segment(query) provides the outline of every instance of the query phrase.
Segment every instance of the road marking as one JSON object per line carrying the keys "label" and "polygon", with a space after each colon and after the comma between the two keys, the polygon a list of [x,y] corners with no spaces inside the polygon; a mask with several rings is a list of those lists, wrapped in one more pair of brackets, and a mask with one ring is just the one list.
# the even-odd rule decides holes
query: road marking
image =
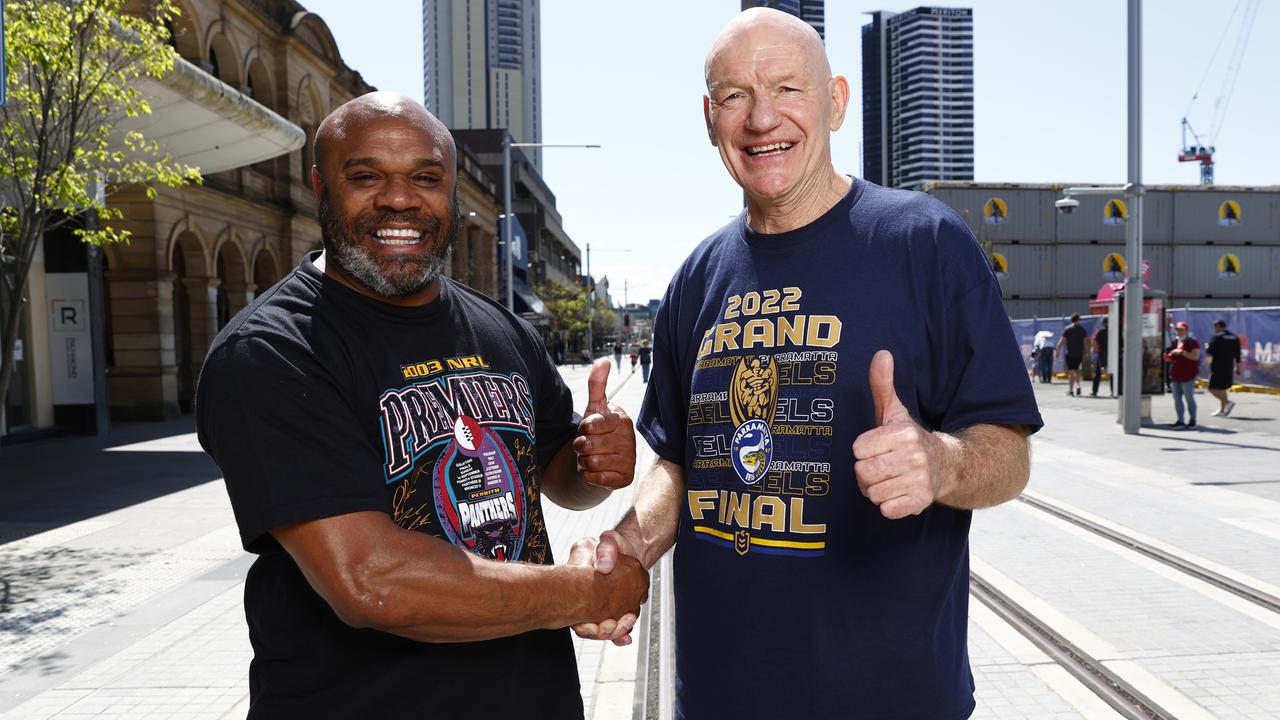
{"label": "road marking", "polygon": [[1044,624],[1051,628],[1092,658],[1101,662],[1127,682],[1136,690],[1162,706],[1180,720],[1216,720],[1204,708],[1171,686],[1140,667],[1118,649],[1028,590],[978,557],[971,555],[970,561],[973,572],[981,577]]}
{"label": "road marking", "polygon": [[1251,518],[1234,518],[1224,517],[1218,518],[1221,522],[1276,540],[1280,540],[1280,524],[1273,523],[1268,521]]}

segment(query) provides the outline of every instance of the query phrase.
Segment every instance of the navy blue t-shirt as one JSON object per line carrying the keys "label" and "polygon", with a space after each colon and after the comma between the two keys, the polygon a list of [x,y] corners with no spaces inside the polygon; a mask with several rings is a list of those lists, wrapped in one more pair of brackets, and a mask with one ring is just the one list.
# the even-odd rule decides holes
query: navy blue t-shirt
{"label": "navy blue t-shirt", "polygon": [[687,487],[675,551],[677,715],[686,718],[879,718],[943,720],[968,717],[974,707],[966,644],[970,512],[937,505],[914,517],[889,521],[856,488],[851,445],[876,423],[867,374],[872,355],[881,348],[893,352],[897,394],[916,419],[931,429],[952,432],[980,423],[1039,426],[1042,422],[991,268],[971,232],[950,209],[926,195],[886,189],[856,179],[846,197],[803,229],[772,235],[754,233],[741,216],[700,244],[672,280],[655,320],[653,373],[637,426],[659,456],[684,467]]}

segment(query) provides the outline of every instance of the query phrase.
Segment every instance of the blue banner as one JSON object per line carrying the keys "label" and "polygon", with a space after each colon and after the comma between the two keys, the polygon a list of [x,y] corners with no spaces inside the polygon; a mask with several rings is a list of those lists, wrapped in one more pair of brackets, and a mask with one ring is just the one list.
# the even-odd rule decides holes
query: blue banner
{"label": "blue banner", "polygon": [[[1211,339],[1214,333],[1212,325],[1215,320],[1221,319],[1227,323],[1228,329],[1240,339],[1242,351],[1241,373],[1236,382],[1243,384],[1280,388],[1280,307],[1260,308],[1185,308],[1170,310],[1168,314],[1172,323],[1184,321],[1188,323],[1190,334],[1204,345]],[[1201,377],[1208,378],[1208,363],[1206,358],[1201,364]]]}
{"label": "blue banner", "polygon": [[[1175,337],[1173,323],[1188,322],[1190,335],[1198,340],[1203,347],[1214,335],[1213,322],[1218,319],[1225,320],[1230,331],[1239,337],[1242,350],[1241,374],[1236,381],[1241,384],[1280,388],[1280,307],[1262,308],[1187,308],[1171,309],[1166,312],[1168,324],[1166,338]],[[1062,330],[1070,323],[1069,317],[1011,320],[1028,372],[1033,369],[1034,361],[1030,357],[1037,332],[1044,331],[1053,333],[1046,343],[1052,349],[1061,337]],[[1092,337],[1102,316],[1082,316],[1081,323]],[[1200,366],[1200,377],[1207,380],[1209,372],[1208,359],[1203,357]],[[1054,358],[1054,371],[1064,371],[1063,358]]]}

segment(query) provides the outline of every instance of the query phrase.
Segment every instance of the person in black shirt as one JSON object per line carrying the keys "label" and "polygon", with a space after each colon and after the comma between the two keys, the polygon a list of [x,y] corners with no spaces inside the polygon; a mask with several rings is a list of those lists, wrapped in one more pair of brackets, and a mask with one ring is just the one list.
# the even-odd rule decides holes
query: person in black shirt
{"label": "person in black shirt", "polygon": [[586,420],[576,421],[569,393],[534,329],[502,306],[440,274],[459,225],[456,191],[457,152],[448,130],[422,106],[404,96],[372,92],[335,109],[316,132],[313,182],[325,246],[233,319],[216,337],[201,374],[196,406],[199,441],[222,469],[243,545],[258,556],[245,581],[245,609],[254,656],[249,670],[250,718],[464,716],[474,715],[582,718],[583,710],[569,625],[635,614],[647,591],[647,574],[637,561],[626,563],[621,574],[603,576],[586,567],[553,565],[540,495],[575,510],[590,507],[633,480],[635,448],[632,420],[605,399],[608,360],[592,368]]}
{"label": "person in black shirt", "polygon": [[1213,324],[1215,333],[1206,346],[1205,352],[1210,355],[1210,377],[1208,385],[1209,393],[1219,400],[1220,408],[1211,415],[1216,416],[1228,416],[1237,403],[1228,399],[1228,390],[1234,383],[1234,379],[1239,373],[1239,365],[1241,361],[1241,344],[1239,338],[1227,330],[1226,320],[1218,319]]}
{"label": "person in black shirt", "polygon": [[643,342],[638,350],[639,360],[642,371],[643,382],[647,383],[649,378],[650,369],[652,361],[652,350],[647,339],[641,341]]}
{"label": "person in black shirt", "polygon": [[[1094,354],[1094,367],[1091,396],[1095,398],[1098,394],[1101,376],[1107,369],[1108,337],[1108,322],[1105,316],[1100,320],[1100,326],[1092,338]],[[1109,394],[1114,398],[1114,383],[1113,378],[1109,376],[1108,380],[1109,388]]]}
{"label": "person in black shirt", "polygon": [[1081,394],[1079,370],[1084,354],[1084,342],[1087,337],[1087,332],[1080,323],[1080,315],[1076,313],[1071,316],[1071,323],[1064,329],[1055,349],[1055,354],[1061,354],[1065,347],[1065,365],[1068,372],[1068,396]]}

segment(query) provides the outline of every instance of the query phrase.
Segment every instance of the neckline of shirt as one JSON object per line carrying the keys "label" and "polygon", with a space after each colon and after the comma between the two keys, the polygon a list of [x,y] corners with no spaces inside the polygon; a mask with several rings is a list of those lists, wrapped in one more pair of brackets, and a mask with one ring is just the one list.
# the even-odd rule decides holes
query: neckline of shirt
{"label": "neckline of shirt", "polygon": [[334,278],[323,273],[313,264],[321,251],[316,251],[305,255],[298,269],[299,273],[311,283],[322,296],[326,295],[344,302],[356,304],[382,315],[396,319],[411,320],[425,320],[437,315],[450,305],[452,298],[452,288],[449,279],[442,274],[439,278],[439,294],[435,300],[419,306],[405,306],[395,305],[372,298],[349,287]]}
{"label": "neckline of shirt", "polygon": [[849,175],[851,182],[849,189],[839,201],[824,213],[806,225],[780,233],[761,233],[751,229],[747,222],[747,212],[745,208],[738,217],[737,224],[743,241],[750,247],[757,250],[784,251],[791,250],[802,244],[824,237],[825,231],[843,218],[847,220],[850,213],[861,197],[865,182]]}

